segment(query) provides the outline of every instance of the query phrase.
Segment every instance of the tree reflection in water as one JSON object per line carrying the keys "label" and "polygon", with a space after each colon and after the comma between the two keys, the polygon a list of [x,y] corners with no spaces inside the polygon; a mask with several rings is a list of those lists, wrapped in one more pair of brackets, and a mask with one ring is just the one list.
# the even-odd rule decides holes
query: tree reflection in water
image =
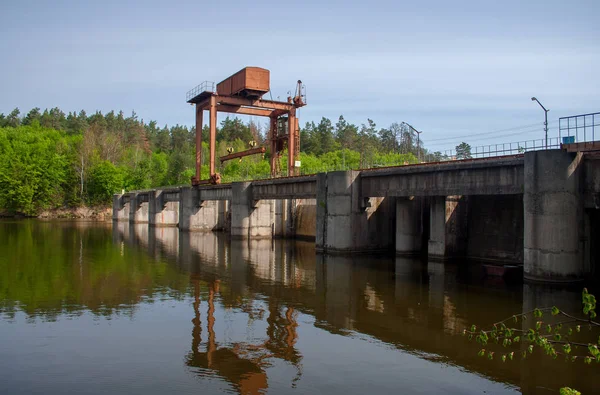
{"label": "tree reflection in water", "polygon": [[[113,359],[121,360],[122,372],[108,378],[114,381],[156,362],[159,372],[144,370],[148,384],[166,379],[154,377],[169,368],[177,384],[188,383],[195,392],[200,384],[217,391],[224,383],[239,393],[255,393],[267,390],[282,392],[291,386],[307,392],[332,385],[347,393],[361,390],[361,384],[385,391],[397,388],[400,376],[407,387],[432,389],[453,384],[457,393],[502,387],[528,394],[542,394],[542,387],[557,389],[565,384],[593,394],[595,366],[567,364],[534,355],[530,364],[500,363],[476,357],[480,347],[460,336],[466,324],[486,325],[498,319],[535,306],[556,305],[565,310],[580,311],[580,287],[566,289],[530,284],[511,285],[483,278],[474,266],[444,264],[397,257],[315,255],[314,244],[283,241],[230,240],[222,235],[181,232],[176,228],[157,228],[119,223],[110,229],[88,224],[26,221],[0,226],[0,323],[35,333],[42,345],[85,347],[95,353],[94,366],[82,375],[82,384],[96,377],[96,365],[115,366]],[[47,339],[44,330],[28,324],[42,321],[59,321],[47,328],[81,331],[80,339],[60,337],[62,343]],[[52,358],[53,354],[7,338],[3,345],[18,357],[28,350]],[[95,324],[103,318],[114,323],[109,332],[91,338],[84,335],[97,329]],[[77,351],[59,368],[79,371],[82,360]],[[104,353],[110,339],[132,339],[131,344]],[[470,379],[486,377],[473,389],[457,379],[466,377]],[[46,378],[40,376],[40,385],[56,390]],[[423,382],[418,374],[436,373]],[[153,353],[158,348],[172,359]],[[185,337],[169,336],[181,329]],[[162,317],[168,304],[169,319]],[[375,375],[378,382],[368,382]],[[144,351],[143,344],[153,345]]]}

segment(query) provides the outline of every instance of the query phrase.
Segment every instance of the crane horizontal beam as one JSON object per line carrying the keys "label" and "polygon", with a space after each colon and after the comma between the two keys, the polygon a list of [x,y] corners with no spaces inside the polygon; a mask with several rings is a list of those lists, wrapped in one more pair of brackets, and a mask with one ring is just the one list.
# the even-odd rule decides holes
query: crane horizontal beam
{"label": "crane horizontal beam", "polygon": [[[291,103],[258,99],[256,100],[239,97],[213,95],[219,105],[223,105],[241,106],[253,108],[290,111],[296,107],[295,105]],[[210,98],[196,104],[203,109],[207,109],[210,104]]]}
{"label": "crane horizontal beam", "polygon": [[252,108],[223,104],[217,105],[217,112],[237,113],[235,114],[251,115],[269,117],[274,111],[269,109],[256,108]]}
{"label": "crane horizontal beam", "polygon": [[266,151],[267,150],[263,147],[257,147],[259,148],[255,148],[247,150],[234,153],[220,157],[221,164],[222,163],[226,161],[251,155],[265,153]]}

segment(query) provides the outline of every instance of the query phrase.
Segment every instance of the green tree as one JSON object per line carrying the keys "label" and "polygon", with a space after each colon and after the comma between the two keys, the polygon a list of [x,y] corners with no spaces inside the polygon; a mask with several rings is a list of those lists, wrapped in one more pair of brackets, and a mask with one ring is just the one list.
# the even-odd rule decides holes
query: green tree
{"label": "green tree", "polygon": [[379,148],[379,141],[376,128],[376,125],[374,121],[369,118],[367,124],[362,124],[359,135],[361,158],[361,168],[369,167],[374,165],[374,157]]}
{"label": "green tree", "polygon": [[336,146],[334,137],[333,132],[333,127],[331,121],[327,118],[323,117],[319,123],[315,126],[314,133],[315,139],[318,146],[315,147],[314,152],[319,155],[324,153],[329,152],[334,150]]}
{"label": "green tree", "polygon": [[39,125],[41,119],[41,115],[40,108],[36,107],[29,111],[25,117],[23,118],[22,123],[24,125],[31,125],[35,122],[38,122]]}
{"label": "green tree", "polygon": [[167,153],[171,151],[171,135],[169,130],[166,126],[161,129],[157,131],[155,136],[154,143],[156,148],[159,152],[163,152]]}
{"label": "green tree", "polygon": [[456,155],[456,159],[468,159],[472,158],[471,153],[471,146],[465,142],[461,143],[455,147]]}
{"label": "green tree", "polygon": [[358,137],[358,129],[356,125],[351,124],[347,123],[343,116],[340,116],[338,121],[336,124],[335,135],[338,145],[340,145],[342,149],[343,159],[343,166],[346,167],[345,154],[347,149],[353,149],[357,143]]}
{"label": "green tree", "polygon": [[316,138],[315,133],[316,125],[312,122],[307,122],[304,128],[301,128],[300,136],[301,146],[301,151],[310,154],[315,154],[319,147],[319,143]]}
{"label": "green tree", "polygon": [[[379,137],[381,146],[384,151],[389,152],[396,152],[400,153],[400,142],[402,134],[402,126],[397,123],[392,123],[389,128],[382,128],[379,132]],[[407,152],[411,152],[409,149]]]}
{"label": "green tree", "polygon": [[248,142],[254,140],[255,138],[252,133],[249,126],[244,124],[239,118],[231,118],[227,117],[221,124],[221,128],[217,132],[216,140],[223,141],[234,141],[235,139],[239,139],[247,143]]}
{"label": "green tree", "polygon": [[123,176],[121,171],[114,165],[111,162],[104,160],[92,167],[88,183],[88,202],[92,204],[106,204],[110,202],[112,198],[112,195],[120,191],[123,187]]}
{"label": "green tree", "polygon": [[175,151],[169,156],[168,163],[168,167],[166,177],[166,183],[169,185],[178,185],[190,182],[188,178],[184,176],[184,172],[189,169],[192,170],[195,166],[194,162],[194,158],[189,154],[184,152],[179,151]]}
{"label": "green tree", "polygon": [[15,108],[6,118],[5,122],[6,126],[15,127],[15,128],[19,126],[21,122],[20,117],[19,119],[20,111],[18,108]]}
{"label": "green tree", "polygon": [[64,192],[63,187],[67,178],[69,145],[62,132],[45,129],[35,125],[16,128],[0,129],[0,207],[10,211],[33,215],[42,209],[50,207],[54,201],[60,205],[64,200]]}
{"label": "green tree", "polygon": [[427,160],[431,162],[439,162],[447,159],[447,155],[443,155],[440,151],[436,151],[432,153],[426,155]]}
{"label": "green tree", "polygon": [[413,129],[405,123],[400,124],[401,131],[400,132],[401,136],[400,149],[401,153],[410,153],[417,154],[416,145],[417,136]]}
{"label": "green tree", "polygon": [[88,122],[87,117],[85,111],[81,110],[79,114],[73,112],[68,114],[66,120],[66,130],[68,134],[81,134],[85,130],[86,130],[88,126]]}
{"label": "green tree", "polygon": [[58,130],[65,130],[66,122],[66,118],[64,113],[58,108],[53,108],[48,111],[47,108],[41,116],[40,123],[43,127]]}

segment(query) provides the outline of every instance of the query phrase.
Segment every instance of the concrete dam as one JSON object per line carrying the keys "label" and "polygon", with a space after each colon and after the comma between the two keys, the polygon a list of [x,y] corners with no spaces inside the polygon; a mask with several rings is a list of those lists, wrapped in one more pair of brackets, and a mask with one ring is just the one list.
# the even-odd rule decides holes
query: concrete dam
{"label": "concrete dam", "polygon": [[572,282],[600,274],[600,254],[597,242],[600,238],[600,156],[596,151],[573,152],[557,149],[528,152],[514,156],[456,161],[364,170],[340,171],[311,175],[224,184],[136,191],[113,196],[113,220],[147,224],[155,227],[176,226],[182,231],[206,232],[217,231],[229,232],[232,238],[293,238],[314,239],[318,251],[328,254],[350,253],[391,252],[401,255],[427,255],[430,260],[470,259],[505,265],[522,265],[525,279],[552,282]]}

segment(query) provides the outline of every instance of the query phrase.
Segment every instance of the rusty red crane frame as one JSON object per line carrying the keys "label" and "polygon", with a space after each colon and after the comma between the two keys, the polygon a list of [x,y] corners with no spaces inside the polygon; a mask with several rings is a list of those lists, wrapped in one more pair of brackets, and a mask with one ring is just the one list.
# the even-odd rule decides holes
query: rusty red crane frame
{"label": "rusty red crane frame", "polygon": [[[263,100],[262,96],[270,90],[269,71],[265,69],[254,67],[247,67],[218,84],[215,93],[213,84],[201,85],[188,93],[188,102],[196,107],[196,167],[195,175],[192,179],[192,185],[213,184],[218,184],[222,181],[220,174],[216,172],[216,140],[217,112],[269,117],[270,123],[268,138],[270,146],[270,162],[271,176],[276,177],[278,159],[287,142],[288,156],[288,176],[296,175],[296,161],[299,151],[299,135],[298,120],[296,116],[296,109],[302,107],[306,104],[302,90],[302,84],[299,80],[294,97],[288,97],[287,102],[268,100]],[[202,137],[203,114],[206,109],[209,113],[209,178],[201,181]],[[265,147],[259,147],[221,157],[221,161],[265,152]],[[278,126],[278,118],[287,117],[287,132],[280,133]]]}

